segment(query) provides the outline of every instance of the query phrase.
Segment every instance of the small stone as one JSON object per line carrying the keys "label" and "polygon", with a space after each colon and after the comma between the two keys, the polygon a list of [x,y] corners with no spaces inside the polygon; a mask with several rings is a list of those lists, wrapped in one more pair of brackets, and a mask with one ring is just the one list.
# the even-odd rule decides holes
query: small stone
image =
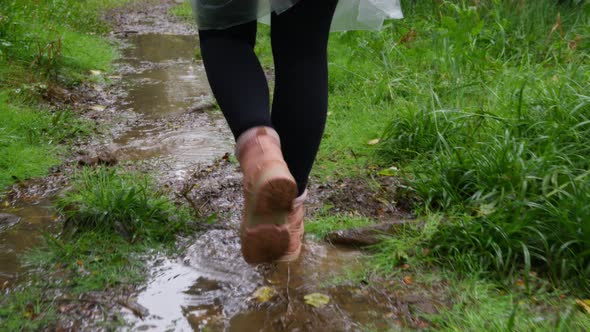
{"label": "small stone", "polygon": [[89,108],[94,111],[101,112],[105,110],[106,108],[106,106],[102,105],[94,105]]}
{"label": "small stone", "polygon": [[15,225],[20,222],[21,218],[18,216],[6,213],[0,213],[0,232],[4,231],[9,229]]}
{"label": "small stone", "polygon": [[396,234],[407,221],[401,220],[389,222],[366,227],[335,231],[330,233],[326,236],[326,240],[333,244],[360,247],[374,245],[382,241],[383,235]]}

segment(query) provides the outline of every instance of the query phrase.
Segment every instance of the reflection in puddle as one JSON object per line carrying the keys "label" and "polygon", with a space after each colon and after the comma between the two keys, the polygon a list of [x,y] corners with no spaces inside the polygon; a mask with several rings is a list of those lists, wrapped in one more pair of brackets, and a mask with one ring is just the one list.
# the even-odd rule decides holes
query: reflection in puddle
{"label": "reflection in puddle", "polygon": [[[254,267],[245,263],[241,257],[237,234],[229,231],[215,230],[202,235],[188,250],[184,260],[172,261],[166,258],[160,261],[145,290],[140,293],[136,302],[148,309],[150,315],[141,322],[128,313],[126,318],[134,324],[134,330],[215,331],[261,331],[304,330],[326,326],[325,331],[356,331],[365,326],[391,327],[385,317],[389,309],[389,301],[382,298],[368,296],[370,291],[354,286],[336,286],[330,283],[346,271],[361,269],[362,254],[357,251],[341,249],[327,245],[320,245],[309,241],[305,244],[302,256],[297,262],[266,267]],[[325,292],[331,299],[331,304],[321,309],[316,309],[304,303],[303,296],[315,292]],[[261,286],[271,287],[277,291],[277,295],[267,303],[258,303],[251,295]]]}

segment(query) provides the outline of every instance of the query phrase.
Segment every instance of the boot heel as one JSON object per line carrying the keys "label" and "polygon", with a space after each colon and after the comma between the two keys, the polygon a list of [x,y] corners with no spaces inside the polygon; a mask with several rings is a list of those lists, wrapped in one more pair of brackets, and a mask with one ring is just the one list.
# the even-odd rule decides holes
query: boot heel
{"label": "boot heel", "polygon": [[[260,186],[256,196],[257,198],[255,209],[255,213],[260,214],[267,214],[275,212],[290,212],[291,210],[292,201],[297,197],[297,187],[293,179],[288,177],[275,176],[265,180],[266,181]],[[282,220],[279,224],[283,224],[287,220]]]}

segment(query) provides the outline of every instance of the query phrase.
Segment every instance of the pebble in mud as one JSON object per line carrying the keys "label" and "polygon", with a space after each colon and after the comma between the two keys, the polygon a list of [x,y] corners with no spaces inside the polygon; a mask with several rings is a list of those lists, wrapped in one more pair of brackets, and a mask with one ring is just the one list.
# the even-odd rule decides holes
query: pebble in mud
{"label": "pebble in mud", "polygon": [[6,213],[0,213],[0,231],[4,231],[12,227],[18,223],[20,222],[21,218],[18,216],[12,214]]}
{"label": "pebble in mud", "polygon": [[341,230],[331,232],[326,235],[325,239],[332,244],[339,245],[356,247],[360,247],[374,245],[379,243],[383,240],[384,236],[394,234],[400,231],[410,221],[402,220],[398,220],[366,227]]}

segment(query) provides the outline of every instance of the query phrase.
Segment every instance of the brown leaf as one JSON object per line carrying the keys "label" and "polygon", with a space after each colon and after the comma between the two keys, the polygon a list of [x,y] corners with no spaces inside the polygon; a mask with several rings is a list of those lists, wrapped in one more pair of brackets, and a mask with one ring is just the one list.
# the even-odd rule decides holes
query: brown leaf
{"label": "brown leaf", "polygon": [[568,48],[573,51],[574,51],[577,49],[578,45],[581,41],[582,39],[581,35],[575,35],[577,36],[573,40],[568,43]]}
{"label": "brown leaf", "polygon": [[559,30],[560,36],[563,37],[564,33],[563,34],[562,22],[560,13],[558,13],[557,16],[556,21],[547,37],[547,41],[548,43],[552,36],[555,31]]}
{"label": "brown leaf", "polygon": [[399,41],[400,44],[407,44],[412,42],[416,39],[417,35],[417,33],[416,31],[412,29],[403,36]]}
{"label": "brown leaf", "polygon": [[412,285],[414,282],[414,280],[412,276],[408,275],[408,276],[403,277],[403,279],[402,279],[404,283],[404,284],[408,285]]}

